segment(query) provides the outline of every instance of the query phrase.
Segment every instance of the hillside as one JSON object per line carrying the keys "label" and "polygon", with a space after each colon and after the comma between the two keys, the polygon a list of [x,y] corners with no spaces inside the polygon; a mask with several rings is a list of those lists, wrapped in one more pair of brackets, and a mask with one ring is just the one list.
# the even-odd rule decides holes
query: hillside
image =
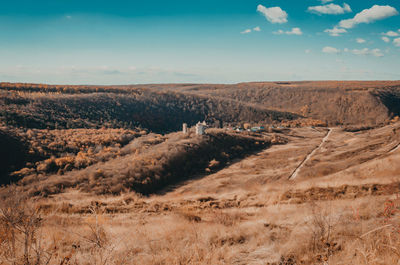
{"label": "hillside", "polygon": [[[232,133],[227,133],[222,130],[209,130],[207,136],[196,136],[193,131],[189,134],[175,133],[164,135],[151,134],[137,138],[115,152],[107,154],[109,158],[88,164],[84,164],[83,155],[80,155],[49,159],[34,169],[30,170],[24,169],[13,174],[25,174],[23,179],[19,183],[24,191],[28,192],[30,196],[47,196],[60,193],[71,187],[95,194],[118,194],[122,192],[135,191],[145,195],[157,192],[172,184],[178,183],[197,175],[209,174],[225,166],[232,160],[242,158],[251,153],[267,147],[272,143],[270,138]],[[80,168],[72,163],[66,163],[70,168],[70,172],[53,174],[58,170],[57,165],[70,160],[83,163]],[[52,171],[43,172],[40,168],[50,168],[55,167]],[[91,157],[86,157],[90,162]]]}
{"label": "hillside", "polygon": [[353,124],[374,125],[386,122],[390,119],[399,114],[400,92],[400,81],[326,81],[322,82],[314,81],[305,81],[303,82],[277,82],[243,83],[232,85],[170,85],[148,86],[152,89],[184,92],[188,94],[201,95],[222,98],[227,98],[242,102],[246,102],[269,109],[277,111],[285,111],[320,120],[325,121],[331,125],[346,124]]}
{"label": "hillside", "polygon": [[[66,137],[72,130],[83,139],[88,139],[88,135],[99,133],[107,137],[108,132],[96,131],[102,128],[116,129],[111,134],[120,134],[117,130],[123,128],[124,133],[137,134],[142,131],[141,135],[148,132],[167,133],[180,130],[183,122],[191,126],[200,121],[204,120],[213,127],[241,126],[246,123],[257,125],[282,125],[287,127],[333,125],[346,125],[371,127],[386,123],[400,113],[400,82],[391,81],[369,82],[295,82],[243,83],[232,85],[211,85],[183,84],[116,86],[67,86],[57,85],[0,83],[0,123],[3,127],[2,138],[10,137],[25,147],[16,149],[21,153],[13,155],[21,158],[18,162],[3,158],[4,168],[14,168],[1,171],[1,183],[8,183],[11,179],[15,180],[29,174],[32,170],[46,174],[53,172],[64,173],[75,168],[79,169],[100,161],[98,157],[101,152],[96,151],[94,155],[88,155],[89,149],[100,145],[102,149],[110,145],[130,142],[131,137],[105,145],[101,142],[80,146],[80,150],[61,147],[67,145],[66,140],[58,141],[57,137]],[[48,142],[59,141],[50,147],[34,138],[39,133]],[[79,153],[81,158],[85,154],[80,166],[72,157]],[[11,177],[7,174],[13,171],[19,171]],[[51,151],[53,147],[61,149],[57,152]],[[30,149],[30,153],[21,150]]]}
{"label": "hillside", "polygon": [[205,120],[209,123],[219,126],[230,123],[237,124],[246,122],[261,123],[269,123],[295,119],[300,115],[287,112],[272,111],[263,107],[229,99],[209,97],[172,92],[152,91],[144,88],[72,87],[61,87],[57,86],[4,84],[0,85],[0,121],[9,126],[42,129],[98,128],[102,127],[117,128],[129,128],[142,127],[158,133],[169,132],[179,130],[184,122],[193,125],[199,121]]}
{"label": "hillside", "polygon": [[0,129],[0,180],[0,184],[8,184],[12,182],[12,178],[8,175],[12,172],[21,168],[25,165],[25,162],[31,160],[29,153],[29,146],[25,143],[19,138]]}
{"label": "hillside", "polygon": [[350,124],[374,125],[382,124],[399,115],[400,89],[400,81],[371,81],[367,82],[349,81],[305,82],[285,82],[243,83],[231,85],[182,84],[116,86],[72,86],[0,83],[0,101],[1,107],[0,120],[9,125],[33,128],[92,128],[96,127],[131,128],[139,126],[159,133],[179,130],[183,122],[193,125],[201,119],[218,126],[245,123],[272,123],[304,117],[322,121],[331,125]]}

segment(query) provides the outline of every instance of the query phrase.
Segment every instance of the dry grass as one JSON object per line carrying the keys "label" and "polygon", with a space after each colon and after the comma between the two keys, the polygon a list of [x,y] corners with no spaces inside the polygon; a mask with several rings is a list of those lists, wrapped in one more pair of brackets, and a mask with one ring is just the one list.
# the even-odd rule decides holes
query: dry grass
{"label": "dry grass", "polygon": [[[286,179],[298,164],[319,142],[324,133],[312,128],[290,129],[273,134],[278,138],[289,139],[287,144],[269,146],[271,133],[265,139],[249,135],[228,135],[218,130],[210,132],[210,138],[179,134],[142,136],[119,148],[118,157],[61,175],[38,175],[33,178],[25,178],[22,182],[28,190],[45,191],[46,196],[25,198],[11,189],[3,186],[0,213],[0,264],[116,264],[341,264],[399,264],[400,238],[400,198],[398,151],[389,153],[399,136],[392,130],[396,125],[354,133],[338,131],[306,166],[314,174],[311,178],[304,175],[292,182]],[[190,177],[209,171],[204,177],[193,178],[157,195],[144,196],[124,189],[129,181],[156,181],[166,176],[174,178],[183,172]],[[366,154],[366,150],[380,155],[362,163],[358,163]],[[333,166],[334,171],[318,176],[319,169]],[[108,192],[96,192],[104,187],[108,188]],[[346,161],[347,165],[343,168],[339,161]],[[111,139],[111,146],[119,139]],[[194,171],[185,171],[185,165]],[[201,155],[192,154],[193,149]],[[375,149],[369,145],[378,144]],[[360,155],[354,150],[362,150]],[[251,153],[263,149],[260,153]]]}
{"label": "dry grass", "polygon": [[[278,204],[256,209],[249,208],[225,210],[208,207],[200,209],[181,208],[177,211],[148,212],[142,211],[120,214],[107,214],[102,206],[92,207],[89,213],[77,215],[67,215],[58,213],[49,213],[44,216],[40,226],[42,247],[51,258],[48,264],[327,264],[396,264],[399,259],[400,241],[400,199],[394,195],[389,197],[367,197],[351,201],[342,201],[311,203],[294,207],[290,205]],[[3,258],[3,264],[12,264]],[[126,200],[125,196],[114,200]],[[17,241],[18,248],[23,242]],[[2,231],[6,228],[2,222]],[[27,264],[21,261],[15,264]]]}

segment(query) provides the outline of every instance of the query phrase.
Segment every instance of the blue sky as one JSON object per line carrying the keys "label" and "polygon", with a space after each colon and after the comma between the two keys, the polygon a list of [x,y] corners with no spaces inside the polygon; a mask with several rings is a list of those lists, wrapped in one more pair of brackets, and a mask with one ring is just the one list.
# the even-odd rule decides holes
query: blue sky
{"label": "blue sky", "polygon": [[0,2],[0,81],[70,84],[125,84],[187,82],[204,83],[232,83],[249,81],[300,80],[400,80],[400,4],[398,0],[364,1],[344,0],[272,0],[268,1],[236,0],[167,1],[163,0],[144,1],[126,0],[103,1],[49,0],[15,0]]}

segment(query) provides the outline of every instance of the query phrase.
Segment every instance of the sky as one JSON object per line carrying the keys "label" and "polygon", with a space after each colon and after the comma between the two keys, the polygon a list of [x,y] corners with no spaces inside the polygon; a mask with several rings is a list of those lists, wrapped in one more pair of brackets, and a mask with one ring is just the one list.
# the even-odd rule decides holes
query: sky
{"label": "sky", "polygon": [[233,83],[253,81],[312,80],[400,80],[400,0],[344,0],[258,0],[203,0],[199,1],[165,0],[144,1],[134,0],[17,0],[9,1],[1,0],[0,5],[0,82],[25,82],[59,84],[98,84],[191,83]]}

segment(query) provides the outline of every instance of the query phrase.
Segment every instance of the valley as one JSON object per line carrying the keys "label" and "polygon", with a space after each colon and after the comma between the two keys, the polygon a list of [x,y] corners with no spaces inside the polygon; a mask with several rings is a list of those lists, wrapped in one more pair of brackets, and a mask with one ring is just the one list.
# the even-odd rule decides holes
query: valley
{"label": "valley", "polygon": [[[400,234],[400,122],[397,116],[398,84],[394,82],[302,82],[285,84],[269,83],[255,83],[231,85],[155,85],[116,87],[73,87],[9,84],[1,84],[1,134],[2,180],[0,214],[0,257],[4,260],[21,260],[25,258],[51,264],[351,264],[396,264],[399,258]],[[193,126],[204,119],[208,125],[204,135],[197,135]],[[180,132],[183,121],[189,124],[189,133]],[[27,245],[13,249],[13,245],[25,241]],[[250,131],[251,126],[264,129]],[[299,92],[308,95],[299,99]]]}

